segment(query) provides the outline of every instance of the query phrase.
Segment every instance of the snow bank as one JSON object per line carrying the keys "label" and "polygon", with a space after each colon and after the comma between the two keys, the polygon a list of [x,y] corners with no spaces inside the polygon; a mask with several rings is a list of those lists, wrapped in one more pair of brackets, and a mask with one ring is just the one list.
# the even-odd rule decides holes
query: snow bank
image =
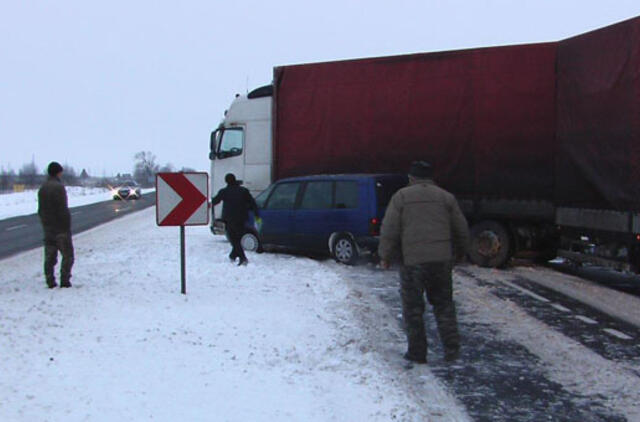
{"label": "snow bank", "polygon": [[[249,254],[250,266],[238,268],[228,261],[229,245],[219,237],[213,238],[206,227],[187,227],[187,296],[180,295],[179,228],[157,228],[152,208],[75,236],[76,260],[72,289],[46,289],[41,273],[41,249],[31,251],[0,261],[0,295],[4,300],[0,313],[0,349],[4,358],[0,380],[0,420],[200,420],[245,421],[249,420],[352,421],[425,420],[424,405],[417,406],[380,356],[357,345],[361,332],[352,310],[357,300],[342,281],[334,263],[274,254]],[[437,410],[438,420],[453,420],[465,412],[449,410],[453,401],[442,391],[427,404]]]}
{"label": "snow bank", "polygon": [[[0,219],[4,219],[19,216],[33,214],[37,212],[38,205],[37,194],[37,190],[25,190],[27,191],[4,194],[0,194]],[[112,199],[111,191],[105,188],[93,188],[73,186],[66,186],[69,207],[81,206]],[[143,193],[154,191],[156,189],[143,189]]]}

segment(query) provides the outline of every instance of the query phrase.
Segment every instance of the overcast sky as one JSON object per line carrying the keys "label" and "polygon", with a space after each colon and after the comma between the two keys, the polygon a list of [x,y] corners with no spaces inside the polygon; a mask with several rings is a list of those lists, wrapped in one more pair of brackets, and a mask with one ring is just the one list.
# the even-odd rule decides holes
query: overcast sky
{"label": "overcast sky", "polygon": [[278,65],[522,43],[554,41],[640,15],[640,0],[561,0],[373,1],[325,0],[321,2],[293,1],[138,1],[2,0],[0,8],[0,167],[18,169],[33,158],[40,171],[53,159],[99,176],[132,171],[134,153],[144,150],[155,152],[159,163],[209,170],[208,149],[210,131],[216,127],[235,94],[271,82],[272,68]]}

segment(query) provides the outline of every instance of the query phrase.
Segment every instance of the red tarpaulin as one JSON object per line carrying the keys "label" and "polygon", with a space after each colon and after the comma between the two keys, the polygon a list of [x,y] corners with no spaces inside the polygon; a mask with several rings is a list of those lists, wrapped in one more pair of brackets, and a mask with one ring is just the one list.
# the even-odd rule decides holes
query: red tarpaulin
{"label": "red tarpaulin", "polygon": [[405,172],[412,159],[427,159],[435,164],[437,181],[460,196],[493,197],[512,199],[545,199],[566,206],[640,211],[640,17],[556,43],[513,46],[280,67],[275,69],[274,128],[274,178],[316,173]]}
{"label": "red tarpaulin", "polygon": [[275,69],[274,127],[274,178],[317,173],[406,172],[411,160],[426,159],[436,166],[436,180],[459,195],[481,195],[519,199],[553,199],[553,161],[555,129],[555,79],[556,43],[514,46],[280,67]]}
{"label": "red tarpaulin", "polygon": [[559,204],[587,208],[605,208],[640,211],[640,17],[560,42],[558,49],[558,77],[557,100],[558,118],[557,133],[558,143],[556,197]]}

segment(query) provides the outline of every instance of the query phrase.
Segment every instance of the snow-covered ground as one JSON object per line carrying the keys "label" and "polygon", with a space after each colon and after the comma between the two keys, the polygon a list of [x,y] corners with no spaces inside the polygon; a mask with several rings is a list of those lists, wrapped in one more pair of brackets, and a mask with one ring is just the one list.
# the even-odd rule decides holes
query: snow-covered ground
{"label": "snow-covered ground", "polygon": [[[37,190],[27,190],[23,192],[0,194],[0,219],[4,219],[19,216],[33,214],[37,212],[38,205],[37,198]],[[66,186],[69,207],[81,206],[112,199],[111,191],[105,188],[93,188],[73,186]],[[143,189],[143,194],[155,190],[153,189]]]}
{"label": "snow-covered ground", "polygon": [[[72,289],[46,289],[41,270],[42,249],[34,250],[0,261],[0,353],[3,359],[0,374],[0,421],[75,420],[303,421],[379,421],[468,420],[464,410],[425,367],[414,368],[424,372],[422,393],[427,400],[416,400],[402,379],[406,371],[399,362],[385,361],[365,333],[399,328],[374,320],[378,307],[352,292],[341,276],[345,271],[335,263],[274,254],[249,254],[250,266],[238,268],[228,261],[229,245],[219,237],[212,237],[207,227],[187,227],[187,295],[180,295],[179,228],[156,228],[154,209],[150,208],[75,236],[76,259]],[[403,346],[401,333],[395,333],[399,340],[398,357]]]}

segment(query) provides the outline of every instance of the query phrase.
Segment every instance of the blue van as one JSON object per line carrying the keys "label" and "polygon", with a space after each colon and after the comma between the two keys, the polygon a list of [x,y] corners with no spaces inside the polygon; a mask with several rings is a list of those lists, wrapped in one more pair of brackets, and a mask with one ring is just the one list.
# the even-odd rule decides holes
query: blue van
{"label": "blue van", "polygon": [[364,250],[373,251],[377,249],[380,226],[389,200],[396,191],[407,185],[408,180],[406,175],[394,174],[347,174],[343,175],[321,175],[291,178],[280,180],[256,197],[262,220],[258,233],[256,248],[268,245],[278,246],[290,249],[318,253],[328,253],[338,261],[347,264],[354,264]]}

